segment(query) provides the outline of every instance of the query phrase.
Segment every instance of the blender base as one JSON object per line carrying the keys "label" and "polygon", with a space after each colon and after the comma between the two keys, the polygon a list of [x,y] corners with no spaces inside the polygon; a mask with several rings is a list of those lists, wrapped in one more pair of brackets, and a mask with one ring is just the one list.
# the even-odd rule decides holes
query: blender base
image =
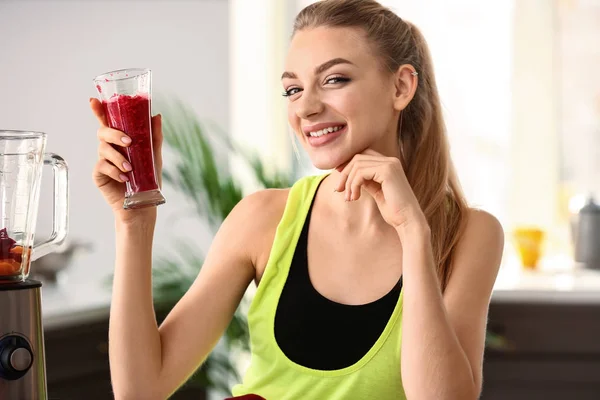
{"label": "blender base", "polygon": [[23,400],[47,400],[47,389],[45,363],[44,337],[41,308],[41,282],[29,279],[24,281],[0,284],[0,399]]}

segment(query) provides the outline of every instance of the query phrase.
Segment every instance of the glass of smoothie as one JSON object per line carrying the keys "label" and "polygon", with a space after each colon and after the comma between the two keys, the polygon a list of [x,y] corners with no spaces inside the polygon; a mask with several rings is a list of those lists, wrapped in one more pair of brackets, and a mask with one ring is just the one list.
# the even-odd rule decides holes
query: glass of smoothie
{"label": "glass of smoothie", "polygon": [[125,132],[133,140],[128,147],[114,146],[131,164],[133,170],[126,174],[129,179],[126,183],[126,191],[123,209],[133,209],[159,205],[166,202],[159,186],[155,167],[152,141],[151,114],[151,73],[149,69],[134,68],[118,70],[105,73],[94,78],[94,82],[104,108],[109,127]]}

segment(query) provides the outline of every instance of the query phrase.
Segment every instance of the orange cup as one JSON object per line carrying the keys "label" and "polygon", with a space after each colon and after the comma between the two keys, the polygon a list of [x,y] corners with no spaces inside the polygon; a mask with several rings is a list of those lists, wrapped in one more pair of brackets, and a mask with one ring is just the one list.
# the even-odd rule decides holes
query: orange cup
{"label": "orange cup", "polygon": [[513,234],[523,267],[532,270],[536,268],[541,257],[543,240],[544,240],[544,233],[540,228],[525,227],[515,229]]}

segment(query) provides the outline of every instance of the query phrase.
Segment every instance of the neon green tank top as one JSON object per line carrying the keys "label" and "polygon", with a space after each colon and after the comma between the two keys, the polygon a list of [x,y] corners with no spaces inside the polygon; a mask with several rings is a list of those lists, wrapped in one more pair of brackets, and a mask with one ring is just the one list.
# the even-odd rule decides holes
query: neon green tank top
{"label": "neon green tank top", "polygon": [[274,324],[277,305],[285,283],[298,240],[313,198],[319,184],[326,175],[301,178],[291,189],[282,218],[277,228],[270,256],[264,272],[250,307],[248,317],[251,342],[251,361],[242,383],[233,387],[233,396],[255,393],[268,400],[359,400],[366,399],[389,400],[406,400],[402,385],[400,371],[402,292],[391,317],[376,343],[358,362],[342,369],[325,371],[304,367],[287,358],[276,342],[274,331]]}

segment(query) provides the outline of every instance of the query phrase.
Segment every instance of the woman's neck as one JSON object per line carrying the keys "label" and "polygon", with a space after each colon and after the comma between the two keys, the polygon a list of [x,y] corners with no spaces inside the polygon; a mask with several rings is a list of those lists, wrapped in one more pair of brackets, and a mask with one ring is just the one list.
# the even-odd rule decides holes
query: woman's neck
{"label": "woman's neck", "polygon": [[389,230],[389,226],[383,219],[375,201],[365,190],[362,190],[361,196],[358,200],[352,201],[345,201],[345,192],[334,192],[334,189],[337,185],[341,177],[340,173],[334,170],[330,175],[325,178],[318,191],[316,201],[323,201],[328,216],[332,218],[337,229],[341,229],[350,233],[372,233]]}

